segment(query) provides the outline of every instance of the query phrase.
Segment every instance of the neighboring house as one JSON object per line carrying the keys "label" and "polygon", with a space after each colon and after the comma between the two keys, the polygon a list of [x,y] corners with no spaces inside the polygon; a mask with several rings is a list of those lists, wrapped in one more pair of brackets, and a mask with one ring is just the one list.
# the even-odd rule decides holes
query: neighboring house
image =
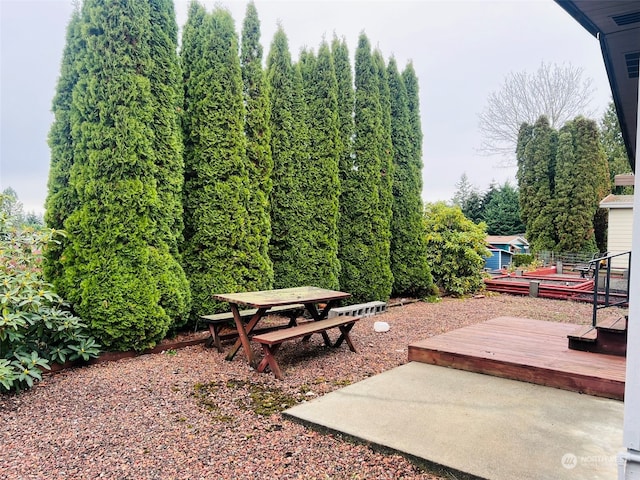
{"label": "neighboring house", "polygon": [[487,236],[486,241],[491,255],[485,259],[485,269],[493,271],[511,265],[513,254],[523,254],[529,252],[529,244],[523,237],[513,235],[511,236]]}
{"label": "neighboring house", "polygon": [[[607,249],[610,254],[616,254],[631,251],[632,245],[633,207],[634,195],[618,195],[610,194],[599,203],[600,208],[608,209]],[[611,264],[613,268],[628,269],[628,256],[621,256],[613,259]]]}
{"label": "neighboring house", "polygon": [[486,239],[487,244],[512,253],[513,254],[522,254],[529,253],[529,244],[524,237],[515,235],[505,236],[498,236],[488,235]]}
{"label": "neighboring house", "polygon": [[513,253],[510,251],[502,249],[492,245],[488,245],[488,249],[491,255],[485,259],[485,269],[491,271],[495,271],[500,270],[504,267],[508,267],[512,262]]}

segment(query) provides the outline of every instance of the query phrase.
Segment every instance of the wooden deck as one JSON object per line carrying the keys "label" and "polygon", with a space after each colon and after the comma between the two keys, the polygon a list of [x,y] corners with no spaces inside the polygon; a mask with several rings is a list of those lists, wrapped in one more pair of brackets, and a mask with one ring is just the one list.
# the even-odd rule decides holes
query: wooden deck
{"label": "wooden deck", "polygon": [[499,317],[486,322],[459,329],[411,344],[408,350],[409,361],[421,362],[481,373],[605,397],[622,400],[624,395],[625,369],[626,361],[624,357],[572,350],[568,349],[567,335],[576,331],[579,327],[575,325],[511,317]]}

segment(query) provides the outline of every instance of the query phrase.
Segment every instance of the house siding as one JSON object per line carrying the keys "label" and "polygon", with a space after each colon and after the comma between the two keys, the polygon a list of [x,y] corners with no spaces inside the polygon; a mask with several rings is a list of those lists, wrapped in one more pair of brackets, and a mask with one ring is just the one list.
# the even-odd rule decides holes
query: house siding
{"label": "house siding", "polygon": [[496,271],[501,269],[503,267],[508,267],[511,263],[511,255],[509,252],[499,249],[491,249],[490,251],[492,255],[485,260],[485,268],[492,271]]}
{"label": "house siding", "polygon": [[[608,249],[609,253],[614,254],[630,251],[632,247],[632,238],[633,210],[630,208],[609,208],[608,233],[607,237],[608,245]],[[628,268],[628,256],[623,256],[612,260],[612,267],[625,269]]]}

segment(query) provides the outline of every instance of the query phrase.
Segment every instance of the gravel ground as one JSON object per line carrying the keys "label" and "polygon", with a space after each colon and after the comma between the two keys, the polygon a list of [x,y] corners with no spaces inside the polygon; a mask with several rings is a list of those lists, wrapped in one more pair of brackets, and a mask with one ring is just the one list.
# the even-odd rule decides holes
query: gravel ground
{"label": "gravel ground", "polygon": [[[8,479],[334,479],[453,479],[447,472],[424,472],[400,455],[379,453],[364,445],[353,444],[336,435],[323,434],[282,418],[280,412],[285,406],[313,398],[406,363],[408,343],[499,316],[507,315],[562,322],[590,323],[591,304],[503,295],[461,300],[449,299],[433,304],[418,302],[390,308],[386,313],[359,321],[351,332],[358,354],[351,353],[345,345],[337,350],[324,348],[317,334],[307,343],[285,342],[277,355],[286,380],[278,381],[270,374],[260,374],[251,370],[241,352],[231,363],[224,360],[225,355],[199,345],[178,350],[73,369],[46,378],[34,388],[20,395],[0,395],[1,430],[0,437],[0,477]],[[384,334],[373,332],[373,321],[387,321],[392,329]]]}

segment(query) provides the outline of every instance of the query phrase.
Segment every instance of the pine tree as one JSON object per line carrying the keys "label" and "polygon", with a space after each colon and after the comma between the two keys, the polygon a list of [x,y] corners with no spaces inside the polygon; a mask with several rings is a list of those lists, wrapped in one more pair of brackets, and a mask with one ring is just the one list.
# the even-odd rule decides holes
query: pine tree
{"label": "pine tree", "polygon": [[250,227],[250,242],[254,243],[258,253],[255,259],[256,267],[251,271],[255,274],[253,278],[246,278],[247,290],[263,290],[273,288],[273,267],[269,254],[269,243],[271,236],[271,222],[269,212],[269,198],[272,187],[271,175],[273,168],[273,162],[270,145],[271,137],[269,122],[270,115],[268,93],[265,75],[262,66],[263,49],[260,43],[260,23],[254,2],[250,2],[247,6],[242,32],[241,61],[243,84],[243,94],[246,111],[245,124],[244,128],[247,141],[247,166],[251,188],[248,208]]}
{"label": "pine tree", "polygon": [[383,137],[382,112],[377,68],[372,56],[370,44],[365,34],[361,34],[356,52],[355,97],[354,121],[355,125],[354,150],[351,166],[343,171],[342,196],[345,200],[340,221],[342,274],[340,281],[341,289],[352,293],[351,301],[355,303],[372,300],[387,300],[391,292],[391,283],[390,268],[387,263],[388,274],[384,271],[380,271],[380,256],[383,249],[378,242],[388,242],[388,238],[376,238],[375,234],[380,231],[380,225],[385,221],[381,218],[380,177],[382,172],[381,151],[381,141]]}
{"label": "pine tree", "polygon": [[73,151],[68,183],[74,188],[78,205],[64,222],[69,234],[68,244],[61,258],[64,270],[63,289],[77,312],[89,325],[93,333],[105,347],[113,349],[145,349],[162,339],[174,322],[168,312],[179,314],[178,309],[162,302],[168,295],[168,269],[172,260],[165,230],[158,225],[165,212],[159,202],[167,199],[158,192],[154,117],[158,105],[153,98],[155,39],[152,33],[150,4],[142,0],[129,0],[117,3],[92,0],[83,2],[79,27],[84,47],[76,60],[78,68],[70,114]]}
{"label": "pine tree", "polygon": [[248,207],[250,196],[244,130],[243,84],[234,23],[228,11],[218,8],[208,15],[202,6],[192,2],[183,34],[182,49],[184,84],[185,191],[184,195],[185,227],[183,250],[183,261],[191,284],[194,307],[192,311],[194,317],[221,309],[223,305],[212,298],[213,293],[246,290],[248,279],[255,279],[255,260],[259,255],[256,244],[250,241]]}
{"label": "pine tree", "polygon": [[406,295],[420,297],[427,295],[430,291],[433,283],[427,259],[421,197],[422,181],[420,160],[410,156],[414,151],[411,141],[411,127],[409,114],[407,93],[394,58],[390,58],[387,70],[391,101],[391,119],[393,150],[393,211],[391,227],[391,244],[390,255],[391,267],[394,280],[393,291],[394,295]]}
{"label": "pine tree", "polygon": [[[557,238],[554,223],[554,217],[555,209],[553,200],[554,194],[555,163],[557,143],[557,132],[550,127],[548,119],[542,116],[531,129],[525,125],[521,129],[522,136],[519,140],[518,170],[517,175],[520,194],[521,211],[525,220],[527,238],[533,251],[553,250],[557,243]],[[529,140],[525,142],[524,136],[529,134]],[[520,145],[520,139],[525,146]]]}
{"label": "pine tree", "polygon": [[281,26],[274,35],[267,61],[267,78],[270,92],[271,128],[271,146],[274,165],[273,172],[273,187],[270,200],[271,209],[272,236],[269,250],[274,270],[274,287],[281,288],[300,286],[308,284],[309,228],[310,217],[303,185],[304,171],[304,161],[307,156],[307,143],[306,118],[301,73],[292,63],[286,35]]}
{"label": "pine tree", "polygon": [[476,223],[483,221],[483,204],[484,198],[478,188],[469,182],[466,172],[464,171],[456,185],[456,190],[452,199],[453,204],[460,207],[461,210],[466,217]]}
{"label": "pine tree", "polygon": [[304,86],[304,94],[307,106],[307,124],[309,128],[309,156],[304,168],[306,180],[306,199],[313,216],[313,222],[310,228],[312,248],[309,259],[312,265],[310,282],[314,285],[337,290],[339,286],[338,236],[337,226],[339,211],[339,125],[337,97],[338,93],[334,65],[328,43],[322,42],[316,58],[310,51],[303,51],[300,58],[300,65]]}
{"label": "pine tree", "polygon": [[514,235],[521,234],[526,230],[520,218],[520,210],[518,196],[518,191],[509,182],[505,182],[502,186],[496,188],[484,207],[484,221],[487,226],[487,233],[490,235]]}

